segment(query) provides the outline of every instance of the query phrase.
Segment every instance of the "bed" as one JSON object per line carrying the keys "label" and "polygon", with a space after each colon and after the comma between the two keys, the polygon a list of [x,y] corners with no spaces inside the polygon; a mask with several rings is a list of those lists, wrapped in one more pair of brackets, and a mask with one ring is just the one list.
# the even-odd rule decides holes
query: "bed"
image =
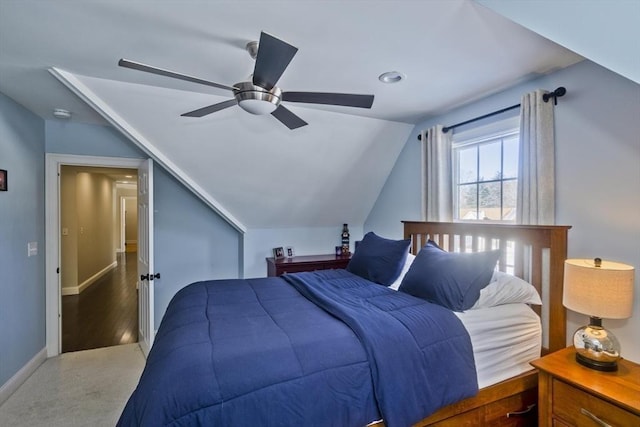
{"label": "bed", "polygon": [[[533,335],[534,344],[510,372],[494,362],[493,367],[477,372],[475,359],[482,359],[468,330],[486,328],[478,322],[500,322],[524,309],[533,324],[539,324],[538,316],[527,306],[505,305],[493,320],[481,314],[482,310],[452,310],[414,296],[377,285],[353,271],[333,270],[286,275],[280,278],[222,280],[192,284],[176,294],[165,314],[142,376],[119,421],[119,425],[383,425],[434,425],[489,424],[499,410],[516,413],[536,401],[536,374],[527,367],[532,351],[539,352],[540,339],[533,326],[513,332],[517,336]],[[567,227],[515,226],[476,224],[405,222],[405,239],[413,254],[426,255],[429,244],[453,252],[485,252],[498,248],[498,268],[527,279],[544,298],[546,310],[540,310],[547,352],[565,347],[564,314],[561,304],[562,264],[566,256]],[[510,417],[508,425],[523,425],[518,418]],[[485,363],[501,359],[496,355],[484,356]],[[417,269],[411,266],[405,276],[413,274]],[[495,375],[517,376],[503,380]]]}
{"label": "bed", "polygon": [[[559,350],[566,347],[566,313],[562,301],[564,262],[567,256],[567,239],[570,226],[549,226],[470,223],[448,223],[404,221],[404,237],[412,239],[412,250],[417,252],[428,239],[433,239],[448,249],[456,251],[479,250],[487,242],[498,247],[512,247],[514,256],[512,270],[513,274],[530,282],[542,297],[542,307],[534,307],[537,314],[541,316],[543,333],[542,354]],[[482,389],[473,397],[443,408],[415,425],[421,426],[450,426],[465,425],[536,426],[537,373],[534,369]],[[509,263],[504,252],[497,267],[502,271],[508,270]]]}

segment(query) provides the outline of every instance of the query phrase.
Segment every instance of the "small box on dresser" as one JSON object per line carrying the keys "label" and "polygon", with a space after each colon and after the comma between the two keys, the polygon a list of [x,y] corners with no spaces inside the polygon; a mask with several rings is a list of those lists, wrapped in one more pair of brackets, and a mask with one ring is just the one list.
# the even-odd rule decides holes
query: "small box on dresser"
{"label": "small box on dresser", "polygon": [[575,362],[575,351],[573,347],[568,348],[552,353],[531,363],[539,372],[538,378],[539,382],[539,423],[540,427],[591,426],[601,426],[624,427],[640,426],[640,365],[623,359],[618,362],[618,372],[602,372],[585,367]]}
{"label": "small box on dresser", "polygon": [[279,276],[285,273],[291,273],[309,271],[331,269],[345,269],[350,260],[350,256],[338,256],[334,254],[298,256],[288,258],[280,258],[276,259],[272,257],[266,258],[268,274],[269,277]]}

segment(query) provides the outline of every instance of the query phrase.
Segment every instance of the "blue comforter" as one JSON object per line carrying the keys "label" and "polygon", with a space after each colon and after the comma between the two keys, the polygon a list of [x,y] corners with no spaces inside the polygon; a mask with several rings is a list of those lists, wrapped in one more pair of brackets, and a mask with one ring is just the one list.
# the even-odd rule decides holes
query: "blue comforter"
{"label": "blue comforter", "polygon": [[383,417],[389,427],[410,425],[444,405],[474,394],[477,390],[475,369],[469,337],[457,317],[446,309],[372,283],[341,269],[320,272],[291,274],[280,278],[211,281],[192,284],[176,294],[165,314],[137,389],[129,400],[119,421],[118,426],[204,425],[211,426],[291,426],[296,425],[361,426]]}

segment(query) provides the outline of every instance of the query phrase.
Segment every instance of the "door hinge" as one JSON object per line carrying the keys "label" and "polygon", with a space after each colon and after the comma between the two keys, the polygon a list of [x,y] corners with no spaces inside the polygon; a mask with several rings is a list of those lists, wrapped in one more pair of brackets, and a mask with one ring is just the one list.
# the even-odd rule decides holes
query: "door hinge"
{"label": "door hinge", "polygon": [[60,273],[60,269],[59,266],[56,270],[56,273],[59,274]]}

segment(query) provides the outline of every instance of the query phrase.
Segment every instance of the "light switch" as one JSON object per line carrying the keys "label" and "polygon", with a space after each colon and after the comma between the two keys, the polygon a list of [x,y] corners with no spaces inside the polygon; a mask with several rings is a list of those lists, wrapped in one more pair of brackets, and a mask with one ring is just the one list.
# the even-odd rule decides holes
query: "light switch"
{"label": "light switch", "polygon": [[63,236],[67,236],[69,233],[69,231],[67,227],[63,227],[62,230],[62,234]]}
{"label": "light switch", "polygon": [[28,242],[28,257],[34,256],[38,254],[38,246],[37,242]]}

